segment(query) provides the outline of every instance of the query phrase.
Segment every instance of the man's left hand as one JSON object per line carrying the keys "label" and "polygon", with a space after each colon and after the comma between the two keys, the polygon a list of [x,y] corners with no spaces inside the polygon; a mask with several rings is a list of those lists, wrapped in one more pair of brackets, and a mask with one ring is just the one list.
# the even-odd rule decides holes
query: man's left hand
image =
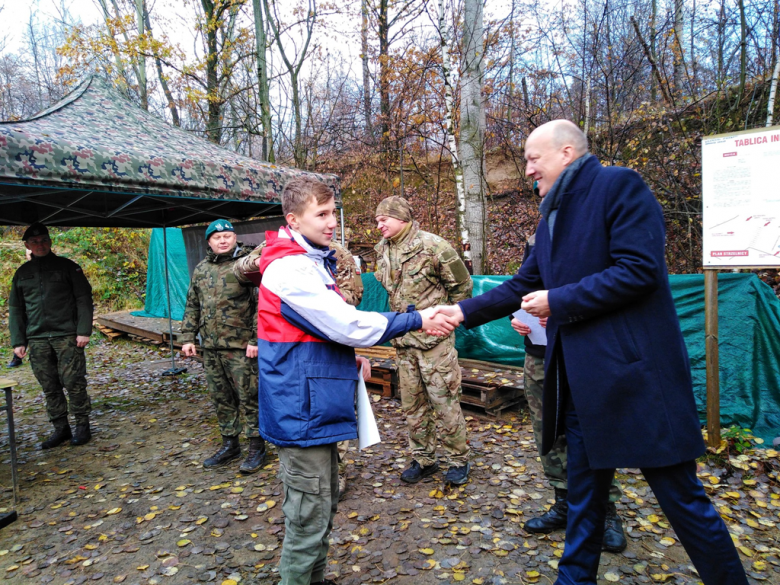
{"label": "man's left hand", "polygon": [[76,337],[77,347],[82,348],[86,347],[88,345],[90,337],[88,336],[78,336]]}
{"label": "man's left hand", "polygon": [[539,290],[525,295],[522,300],[521,308],[533,316],[540,318],[549,317],[551,314],[548,299],[548,290]]}
{"label": "man's left hand", "polygon": [[246,352],[246,357],[249,358],[257,358],[258,354],[258,347],[255,345],[247,345]]}
{"label": "man's left hand", "polygon": [[365,357],[356,355],[356,361],[359,371],[362,365],[362,376],[364,381],[368,381],[371,376],[371,365],[369,360]]}

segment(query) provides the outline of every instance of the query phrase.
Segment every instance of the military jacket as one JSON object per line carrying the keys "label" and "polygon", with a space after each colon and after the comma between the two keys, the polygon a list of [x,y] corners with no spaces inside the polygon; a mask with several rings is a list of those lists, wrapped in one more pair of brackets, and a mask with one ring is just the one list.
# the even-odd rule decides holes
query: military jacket
{"label": "military jacket", "polygon": [[[411,304],[418,310],[441,304],[452,304],[471,297],[473,284],[467,269],[457,253],[443,238],[419,229],[419,224],[415,221],[409,231],[400,241],[394,242],[383,239],[375,247],[377,254],[376,280],[388,291],[390,310],[402,312]],[[407,347],[426,350],[435,346],[445,338],[428,335],[424,332],[413,331],[400,338],[391,341],[395,347]]]}
{"label": "military jacket", "polygon": [[46,256],[33,258],[18,269],[13,277],[9,299],[9,321],[12,347],[26,346],[30,339],[72,336],[90,336],[92,331],[93,305],[91,286],[77,263],[49,252]]}
{"label": "military jacket", "polygon": [[201,348],[206,349],[244,349],[248,345],[257,345],[257,290],[250,284],[241,284],[233,273],[233,266],[240,258],[248,256],[252,250],[252,246],[242,246],[239,242],[237,247],[225,254],[216,254],[209,248],[206,258],[197,265],[193,273],[188,292],[180,339],[182,344],[195,343],[197,333],[201,336]]}
{"label": "military jacket", "polygon": [[[354,306],[359,305],[362,299],[364,287],[354,259],[348,250],[334,241],[330,246],[335,252],[335,257],[337,261],[337,272],[335,279],[338,288],[347,303]],[[246,284],[254,283],[253,277],[259,279],[260,275],[256,262],[265,246],[265,242],[254,249],[250,255],[240,258],[233,266],[234,274],[239,281]]]}

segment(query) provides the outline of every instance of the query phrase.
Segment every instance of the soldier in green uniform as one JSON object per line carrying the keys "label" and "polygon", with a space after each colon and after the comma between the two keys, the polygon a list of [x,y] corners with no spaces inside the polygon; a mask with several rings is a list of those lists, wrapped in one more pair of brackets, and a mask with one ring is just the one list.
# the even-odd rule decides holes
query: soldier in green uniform
{"label": "soldier in green uniform", "polygon": [[182,326],[183,353],[188,356],[196,356],[195,337],[200,334],[206,378],[210,395],[216,411],[223,444],[216,453],[204,461],[204,467],[216,467],[227,463],[241,456],[239,439],[242,429],[241,418],[243,414],[243,429],[249,441],[248,454],[238,470],[244,474],[254,473],[262,467],[265,457],[265,443],[258,431],[257,335],[256,330],[257,294],[252,285],[239,282],[233,272],[234,263],[251,253],[252,247],[239,244],[234,229],[229,221],[222,219],[211,223],[205,233],[209,248],[206,258],[197,265],[191,279]]}
{"label": "soldier in green uniform", "polygon": [[[406,416],[413,462],[401,475],[403,482],[414,483],[436,472],[439,468],[436,457],[436,418],[441,426],[440,438],[450,466],[444,480],[449,483],[462,484],[467,481],[470,468],[466,423],[460,407],[461,375],[454,343],[454,333],[445,338],[432,336],[422,332],[411,332],[392,342],[396,349],[402,405]],[[443,238],[421,230],[413,219],[410,205],[404,198],[393,196],[383,200],[376,209],[376,220],[383,238],[375,248],[378,254],[376,278],[388,292],[391,311],[405,311],[411,305],[420,310],[443,303],[448,304],[470,298],[473,284],[467,269],[455,250]]]}
{"label": "soldier in green uniform", "polygon": [[[79,266],[71,260],[57,256],[51,250],[52,244],[47,227],[35,222],[24,233],[22,239],[32,255],[31,260],[22,265],[14,274],[9,299],[9,323],[14,354],[21,359],[28,353],[34,375],[43,388],[48,416],[54,427],[54,433],[41,444],[42,449],[53,448],[69,440],[74,445],[85,445],[91,438],[89,417],[91,405],[87,391],[85,349],[92,331],[93,306],[91,286]],[[69,413],[73,416],[76,427],[72,433],[68,418]]]}
{"label": "soldier in green uniform", "polygon": [[[555,502],[544,514],[529,519],[524,525],[525,531],[533,533],[548,533],[566,528],[568,515],[567,450],[566,435],[560,435],[548,453],[540,456],[545,476],[554,490]],[[529,406],[534,436],[537,448],[541,449],[542,439],[542,401],[544,390],[544,359],[546,346],[532,344],[528,337],[531,328],[513,317],[511,325],[519,334],[524,336],[525,357],[524,366],[524,393]],[[602,544],[603,550],[616,553],[623,551],[627,546],[621,519],[618,515],[615,504],[623,495],[618,479],[614,477],[609,492],[609,501]],[[522,261],[525,262],[535,244],[535,233],[528,239]],[[547,318],[542,318],[539,323],[546,328]]]}
{"label": "soldier in green uniform", "polygon": [[[347,303],[356,306],[361,303],[363,292],[363,285],[361,277],[354,259],[348,250],[333,240],[329,246],[334,250],[337,263],[337,273],[335,279],[339,290]],[[239,281],[245,283],[252,283],[250,275],[259,275],[258,264],[265,243],[263,243],[250,254],[239,259],[234,265],[233,271]],[[339,488],[340,496],[344,495],[347,487],[346,476],[346,457],[349,446],[349,441],[342,441],[337,444],[339,463]]]}

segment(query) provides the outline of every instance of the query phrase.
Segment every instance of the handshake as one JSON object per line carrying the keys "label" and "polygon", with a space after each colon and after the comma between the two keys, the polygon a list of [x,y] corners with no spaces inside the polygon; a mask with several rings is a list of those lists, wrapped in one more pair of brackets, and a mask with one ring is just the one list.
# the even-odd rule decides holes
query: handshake
{"label": "handshake", "polygon": [[443,305],[428,308],[419,311],[423,322],[421,330],[424,330],[427,334],[431,335],[444,337],[449,335],[453,330],[461,324],[464,319],[463,314],[459,306],[456,304],[451,306]]}

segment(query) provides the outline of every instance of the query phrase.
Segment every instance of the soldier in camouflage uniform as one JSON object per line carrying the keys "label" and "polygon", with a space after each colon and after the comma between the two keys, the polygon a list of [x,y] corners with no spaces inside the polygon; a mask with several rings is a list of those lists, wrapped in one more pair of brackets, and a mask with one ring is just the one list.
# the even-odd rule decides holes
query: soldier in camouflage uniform
{"label": "soldier in camouflage uniform", "polygon": [[241,418],[243,414],[243,429],[249,441],[248,455],[239,469],[243,474],[253,473],[261,468],[265,457],[265,441],[259,436],[256,320],[257,304],[257,293],[253,286],[240,283],[233,273],[233,266],[237,260],[250,254],[253,248],[239,244],[233,227],[227,220],[216,220],[205,230],[209,248],[206,258],[197,265],[191,279],[182,326],[183,353],[188,356],[195,356],[195,335],[200,334],[204,358],[204,367],[210,395],[216,411],[223,443],[215,454],[204,461],[204,467],[215,467],[241,457],[239,438],[242,429]]}
{"label": "soldier in camouflage uniform", "polygon": [[[454,343],[454,333],[445,338],[431,336],[423,332],[411,332],[392,342],[396,349],[402,405],[406,416],[413,462],[400,476],[403,481],[414,483],[438,470],[436,455],[436,418],[441,426],[440,438],[450,466],[444,481],[460,485],[467,481],[470,467],[466,423],[460,407],[461,375]],[[388,292],[390,308],[394,311],[406,311],[412,304],[417,311],[441,304],[453,304],[470,297],[473,285],[467,269],[455,250],[443,238],[421,230],[413,219],[410,205],[405,199],[393,196],[382,201],[376,209],[376,220],[383,237],[376,247],[377,259],[376,278]]]}
{"label": "soldier in camouflage uniform", "polygon": [[[339,290],[347,303],[356,306],[361,303],[363,292],[363,285],[361,277],[354,259],[349,251],[334,240],[330,246],[334,251],[337,262],[337,272],[335,279]],[[252,253],[239,259],[234,265],[233,270],[240,282],[249,283],[253,282],[251,275],[259,275],[258,264],[265,242],[252,251]],[[339,460],[339,491],[341,497],[345,493],[347,485],[346,478],[346,457],[349,446],[349,441],[340,441],[337,446]]]}
{"label": "soldier in camouflage uniform", "polygon": [[[555,492],[555,503],[545,514],[528,520],[524,526],[525,530],[532,533],[547,533],[566,528],[568,511],[567,460],[567,445],[565,435],[560,435],[547,455],[540,454],[544,473]],[[525,356],[524,369],[524,393],[529,407],[535,441],[540,450],[542,442],[542,401],[544,386],[544,359],[546,346],[533,344],[528,337],[531,328],[516,319],[512,319],[512,327],[524,337]],[[602,548],[610,552],[622,552],[627,545],[622,526],[614,504],[623,496],[619,481],[614,477],[609,494],[609,503]],[[527,259],[535,243],[535,233],[527,241],[523,262]],[[547,318],[540,319],[540,323],[546,327]]]}
{"label": "soldier in camouflage uniform", "polygon": [[[54,427],[54,433],[40,445],[42,449],[53,448],[69,440],[72,445],[83,445],[91,439],[89,418],[91,403],[87,390],[85,350],[92,330],[93,304],[91,287],[80,267],[70,260],[51,253],[51,241],[47,227],[35,222],[25,232],[22,238],[27,249],[32,253],[31,260],[22,265],[14,274],[9,299],[9,327],[15,356],[21,359],[29,352],[30,362],[34,375],[43,388],[48,416]],[[74,417],[76,428],[72,433],[68,420],[68,412]]]}

